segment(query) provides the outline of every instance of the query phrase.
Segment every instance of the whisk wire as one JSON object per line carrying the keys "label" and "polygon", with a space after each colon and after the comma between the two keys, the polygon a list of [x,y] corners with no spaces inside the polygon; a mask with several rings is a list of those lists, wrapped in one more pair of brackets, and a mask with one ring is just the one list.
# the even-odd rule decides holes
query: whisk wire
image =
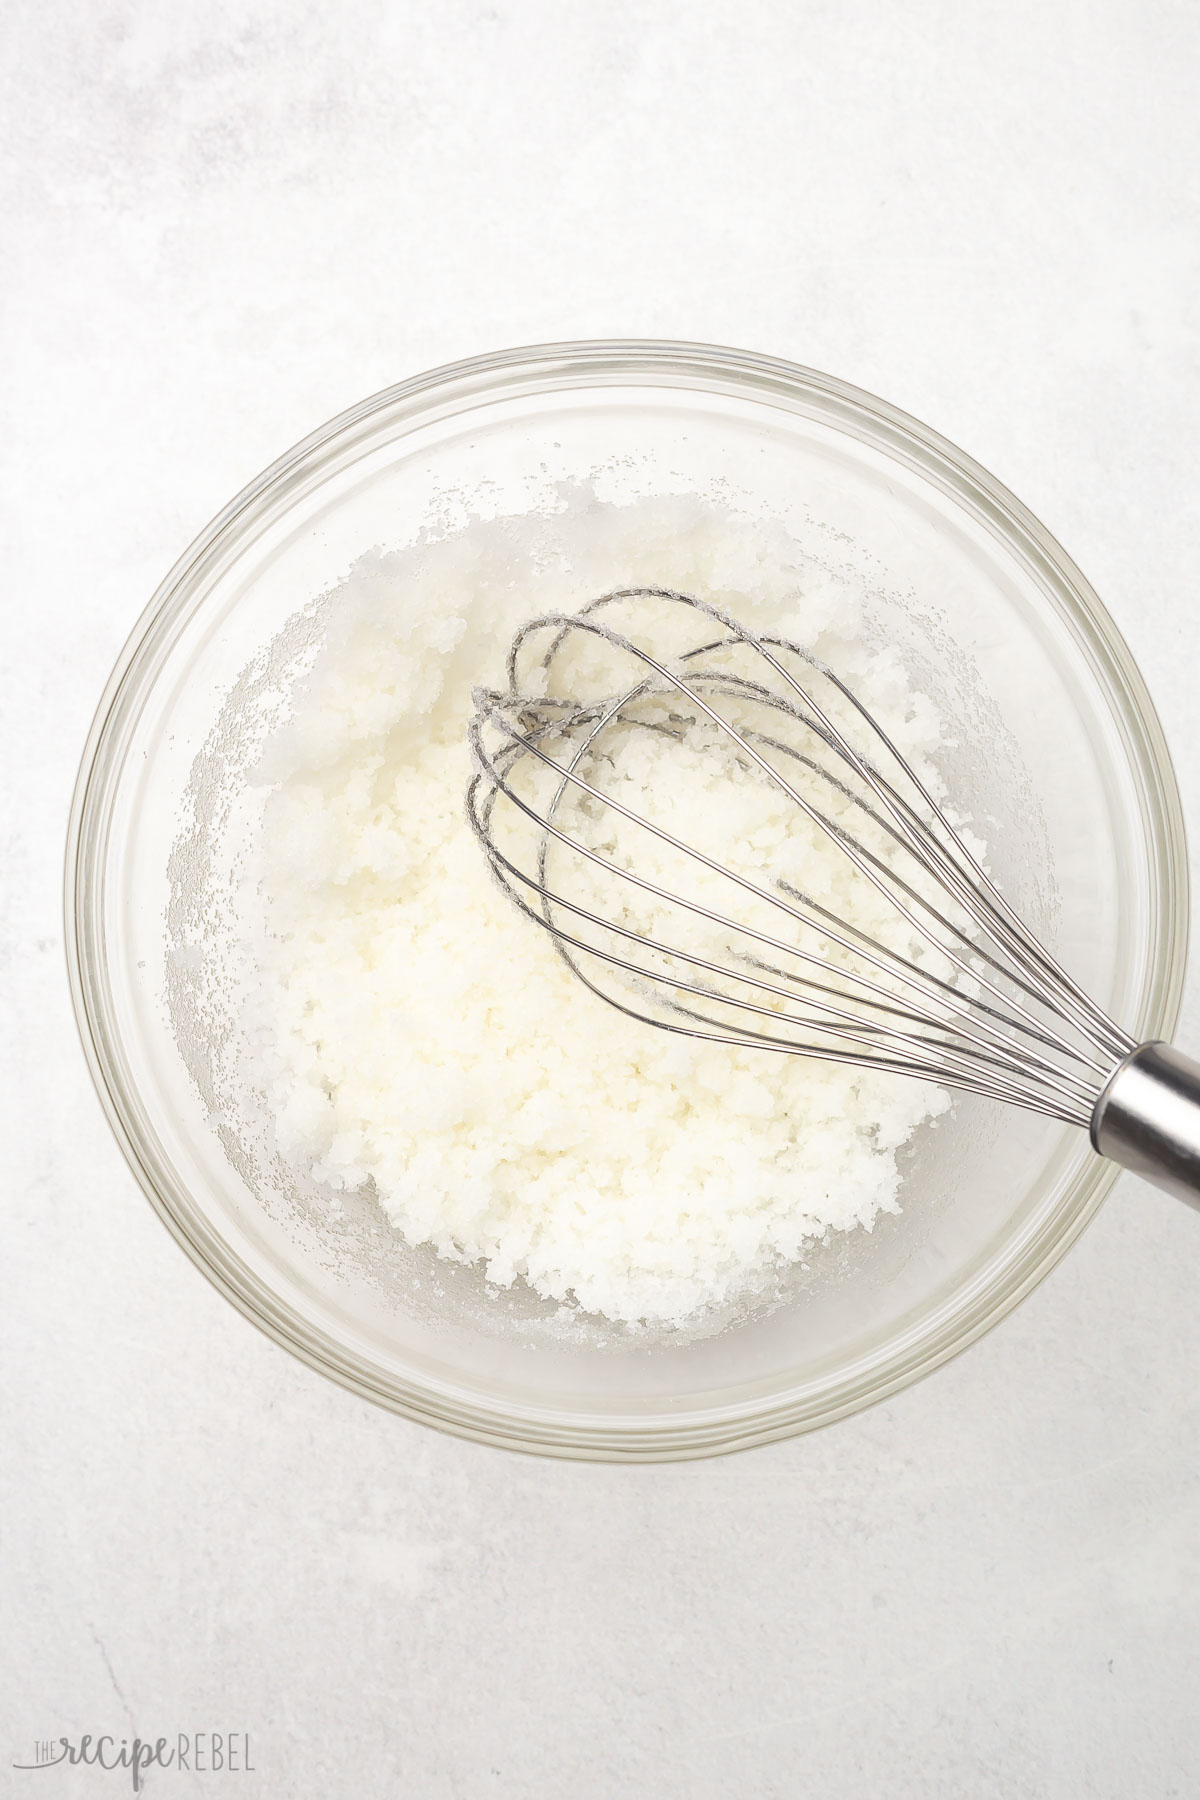
{"label": "whisk wire", "polygon": [[[916,1075],[1083,1125],[1113,1068],[1135,1045],[1027,930],[892,739],[845,682],[809,652],[785,639],[758,637],[715,606],[667,588],[624,588],[601,596],[575,614],[550,613],[520,628],[509,651],[507,694],[478,690],[470,738],[476,768],[467,794],[470,822],[502,887],[521,912],[549,931],[560,954],[584,985],[625,1014],[688,1036]],[[841,853],[908,931],[905,954],[777,875],[766,887],[588,779],[597,756],[613,767],[608,734],[619,727],[687,740],[706,753],[727,742],[743,770],[756,769]],[[576,803],[594,820],[611,815],[789,919],[802,935],[795,943],[664,884],[592,846],[566,816]],[[549,875],[551,847],[658,903],[718,929],[726,948],[720,961],[584,904]],[[575,632],[588,633],[648,672],[597,701],[521,693],[522,653],[532,638],[551,634],[541,661],[546,685],[562,648]],[[682,606],[715,623],[723,634],[669,660],[591,614],[605,607],[645,602]],[[864,726],[876,751],[865,755],[784,661],[793,657],[826,683]],[[534,861],[502,846],[496,803],[509,804],[533,829]],[[741,648],[762,659],[785,689],[705,659]],[[825,809],[821,791],[851,807],[878,839],[874,849]],[[524,769],[552,776],[550,801],[525,793],[517,777]],[[614,993],[579,966],[579,954],[633,984]],[[786,739],[789,723],[825,747],[821,757]],[[780,722],[767,733],[739,715],[761,706]],[[912,960],[918,943],[941,959],[945,975]],[[912,794],[910,799],[878,765],[880,750]],[[618,952],[617,943],[638,946],[646,962]],[[825,765],[824,752],[844,766],[845,778]],[[819,784],[812,797],[796,785],[803,777]],[[578,934],[584,926],[603,934],[598,943]],[[488,731],[500,733],[499,749],[488,749]],[[682,708],[655,717],[655,705]],[[790,778],[771,758],[789,760]]]}

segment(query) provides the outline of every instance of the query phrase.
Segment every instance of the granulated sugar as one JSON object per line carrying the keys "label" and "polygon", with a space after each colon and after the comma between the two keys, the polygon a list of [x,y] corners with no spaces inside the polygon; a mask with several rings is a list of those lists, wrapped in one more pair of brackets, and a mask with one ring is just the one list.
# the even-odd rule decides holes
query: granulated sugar
{"label": "granulated sugar", "polygon": [[[889,653],[866,654],[858,636],[856,594],[808,561],[783,530],[689,497],[610,507],[575,489],[554,513],[488,521],[400,552],[364,556],[336,595],[325,645],[297,692],[294,716],[267,741],[259,778],[274,787],[266,806],[261,873],[272,940],[260,998],[271,1044],[267,1077],[283,1151],[333,1190],[370,1186],[392,1226],[409,1241],[481,1265],[503,1287],[523,1278],[540,1295],[630,1325],[681,1325],[749,1290],[826,1233],[864,1229],[897,1204],[896,1150],[949,1102],[937,1088],[864,1071],[655,1033],[591,996],[493,882],[464,817],[472,686],[499,682],[513,629],[538,611],[571,609],[614,586],[632,582],[682,587],[764,630],[778,629],[842,668],[904,753],[921,768],[939,740],[939,720]],[[846,912],[839,850],[826,843],[828,888]],[[754,828],[763,842],[786,828],[760,798]]]}

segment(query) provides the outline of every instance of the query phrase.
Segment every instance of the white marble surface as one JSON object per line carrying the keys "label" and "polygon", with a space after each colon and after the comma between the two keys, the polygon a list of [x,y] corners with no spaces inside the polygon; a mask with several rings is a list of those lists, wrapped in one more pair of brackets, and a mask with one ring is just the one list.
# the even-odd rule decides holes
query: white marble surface
{"label": "white marble surface", "polygon": [[[816,1436],[719,1462],[654,1469],[558,1465],[490,1451],[400,1422],[326,1383],[262,1338],[214,1293],[166,1236],[111,1143],[76,1045],[63,976],[58,882],[65,811],[86,723],[115,653],[164,568],[222,502],[280,450],[346,403],[424,366],[503,344],[606,333],[701,337],[790,355],[891,397],[969,449],[1030,503],[1089,573],[1129,638],[1160,706],[1198,842],[1197,741],[1198,77],[1200,14],[1190,0],[905,0],[650,0],[342,1],[27,0],[3,11],[4,467],[3,1089],[6,1111],[0,1790],[32,1799],[125,1792],[122,1775],[10,1772],[48,1733],[249,1730],[256,1775],[152,1776],[148,1792],[434,1800],[766,1796],[823,1800],[1149,1800],[1200,1793],[1199,1220],[1126,1178],[1086,1239],[1016,1316],[957,1363],[878,1410]],[[1200,1041],[1200,993],[1193,981],[1182,1034]]]}

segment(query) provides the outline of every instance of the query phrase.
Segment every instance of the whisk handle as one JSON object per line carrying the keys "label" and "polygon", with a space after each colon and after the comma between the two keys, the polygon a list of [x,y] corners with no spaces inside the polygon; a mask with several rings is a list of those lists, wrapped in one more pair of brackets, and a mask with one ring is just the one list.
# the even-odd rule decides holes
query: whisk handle
{"label": "whisk handle", "polygon": [[1090,1127],[1091,1142],[1097,1151],[1200,1210],[1200,1064],[1164,1042],[1153,1041],[1141,1045],[1119,1064],[1096,1104]]}

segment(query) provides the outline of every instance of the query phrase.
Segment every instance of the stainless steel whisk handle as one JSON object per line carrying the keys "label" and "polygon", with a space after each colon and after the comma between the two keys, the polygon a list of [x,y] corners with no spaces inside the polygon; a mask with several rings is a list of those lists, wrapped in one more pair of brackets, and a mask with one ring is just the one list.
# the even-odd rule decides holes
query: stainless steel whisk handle
{"label": "stainless steel whisk handle", "polygon": [[1140,1045],[1118,1065],[1096,1103],[1090,1126],[1091,1143],[1100,1154],[1136,1173],[1200,1210],[1200,1064],[1166,1043],[1154,1040]]}

